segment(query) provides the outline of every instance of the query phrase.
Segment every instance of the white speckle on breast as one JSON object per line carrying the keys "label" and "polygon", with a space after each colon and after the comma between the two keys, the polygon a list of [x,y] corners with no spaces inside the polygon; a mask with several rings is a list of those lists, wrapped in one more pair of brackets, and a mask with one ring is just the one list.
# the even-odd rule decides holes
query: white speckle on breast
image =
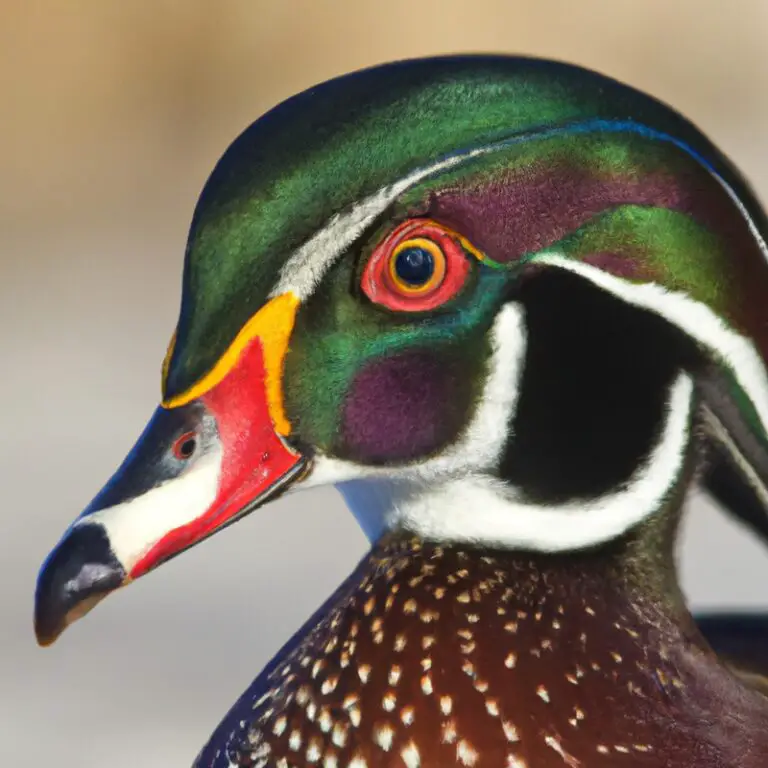
{"label": "white speckle on breast", "polygon": [[405,764],[405,768],[420,768],[421,763],[419,750],[412,740],[401,752],[401,756]]}
{"label": "white speckle on breast", "polygon": [[391,725],[387,724],[383,724],[374,728],[374,739],[378,746],[380,746],[384,751],[388,751],[391,749],[394,739],[395,732]]}

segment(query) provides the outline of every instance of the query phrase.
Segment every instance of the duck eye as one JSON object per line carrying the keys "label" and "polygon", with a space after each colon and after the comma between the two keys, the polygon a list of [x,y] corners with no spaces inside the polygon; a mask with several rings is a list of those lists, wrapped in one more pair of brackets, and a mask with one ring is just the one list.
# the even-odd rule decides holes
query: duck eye
{"label": "duck eye", "polygon": [[435,222],[427,220],[411,220],[399,226],[375,248],[364,271],[361,288],[373,302],[393,310],[413,312],[424,311],[436,308],[455,296],[464,284],[471,266],[471,255],[480,256],[463,237]]}
{"label": "duck eye", "polygon": [[189,431],[177,438],[172,447],[172,451],[175,457],[179,460],[186,461],[194,454],[197,446],[197,437],[194,432]]}
{"label": "duck eye", "polygon": [[[436,273],[436,259],[432,252],[432,243],[425,241],[414,240],[405,242],[394,251],[390,265],[393,280],[402,285],[404,289],[423,290],[425,286],[429,286]],[[444,273],[444,258],[441,253],[437,253],[437,260],[443,269],[439,270]]]}

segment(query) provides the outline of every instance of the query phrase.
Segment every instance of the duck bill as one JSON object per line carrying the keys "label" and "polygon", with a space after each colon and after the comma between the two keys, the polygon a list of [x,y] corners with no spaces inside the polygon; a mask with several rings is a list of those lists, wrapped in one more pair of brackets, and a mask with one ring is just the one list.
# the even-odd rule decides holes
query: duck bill
{"label": "duck bill", "polygon": [[[37,583],[35,605],[35,629],[39,644],[50,645],[68,625],[84,615],[109,593],[139,577],[278,496],[304,475],[310,459],[291,445],[286,434],[290,429],[275,398],[275,378],[279,381],[293,315],[272,312],[263,318],[272,332],[260,335],[261,323],[250,323],[249,337],[229,359],[229,366],[209,383],[159,407],[123,464],[83,513],[73,523],[42,566]],[[269,303],[259,314],[274,309]]]}

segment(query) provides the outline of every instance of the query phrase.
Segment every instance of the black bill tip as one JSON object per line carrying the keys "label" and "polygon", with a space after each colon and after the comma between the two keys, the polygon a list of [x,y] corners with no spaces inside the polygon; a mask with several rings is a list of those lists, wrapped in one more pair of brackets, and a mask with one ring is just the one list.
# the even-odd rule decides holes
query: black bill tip
{"label": "black bill tip", "polygon": [[41,569],[36,586],[34,624],[38,643],[43,646],[51,645],[68,625],[88,612],[99,600],[125,583],[126,573],[111,551],[109,540],[102,526],[95,524],[86,524],[71,529],[51,553]]}

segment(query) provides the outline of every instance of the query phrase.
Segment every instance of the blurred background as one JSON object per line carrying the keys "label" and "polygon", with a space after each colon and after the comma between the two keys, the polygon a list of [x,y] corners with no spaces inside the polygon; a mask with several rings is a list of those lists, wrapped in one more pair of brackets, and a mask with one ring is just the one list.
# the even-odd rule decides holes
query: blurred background
{"label": "blurred background", "polygon": [[[628,81],[675,105],[701,126],[747,172],[764,200],[768,194],[768,55],[768,4],[763,0],[647,0],[644,4],[598,0],[349,1],[171,0],[3,0],[0,9],[0,392],[6,426],[0,432],[0,470],[3,492],[0,555],[0,766],[49,763],[58,767],[165,768],[188,766],[214,726],[267,659],[346,574],[364,551],[365,541],[331,489],[278,503],[238,524],[110,599],[45,652],[35,647],[30,620],[36,570],[67,525],[107,479],[134,441],[158,400],[160,363],[176,317],[186,229],[200,188],[221,152],[244,127],[276,102],[321,80],[353,69],[396,58],[457,51],[521,52],[571,60]],[[695,607],[768,605],[768,555],[703,500],[693,498],[686,524],[680,564],[686,592]]]}

